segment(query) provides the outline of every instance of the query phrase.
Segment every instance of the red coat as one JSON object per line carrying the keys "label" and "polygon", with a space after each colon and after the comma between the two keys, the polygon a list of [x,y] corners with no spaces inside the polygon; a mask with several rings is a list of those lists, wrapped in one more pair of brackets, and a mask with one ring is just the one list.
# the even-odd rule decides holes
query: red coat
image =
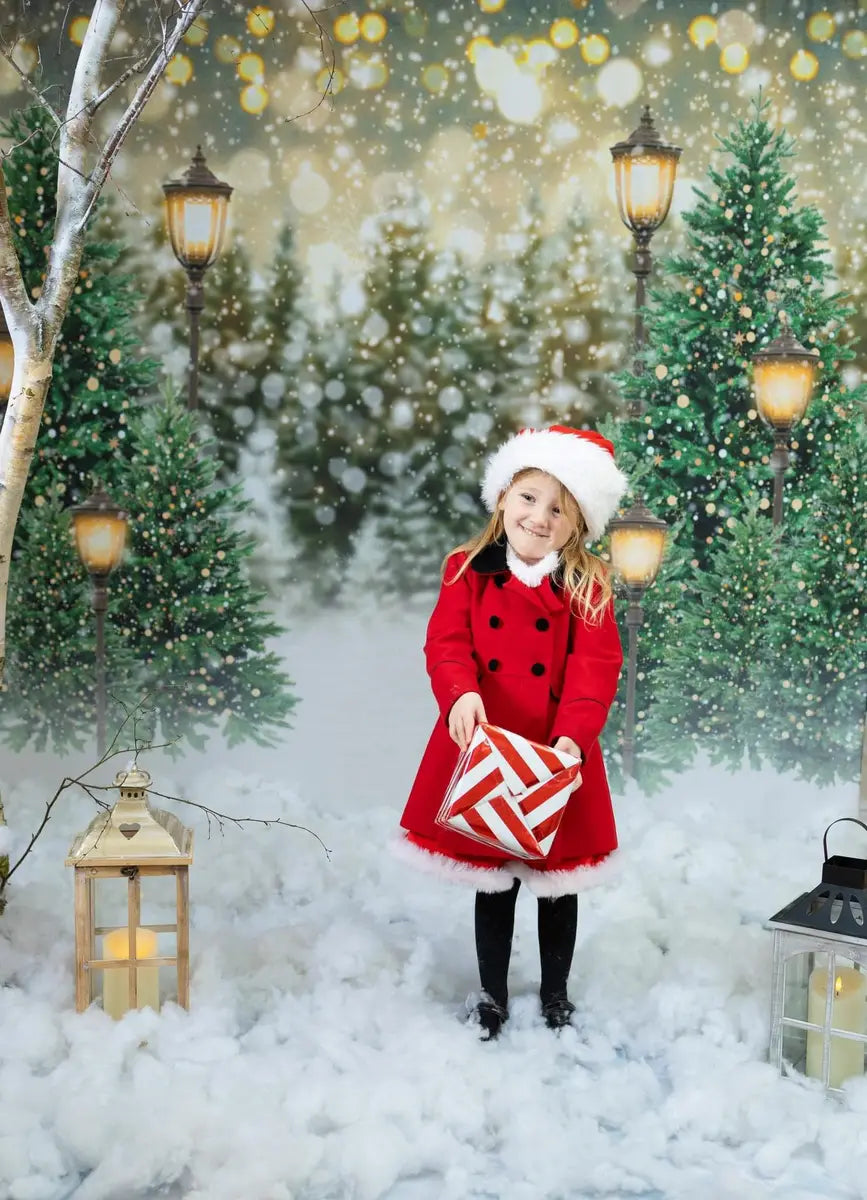
{"label": "red coat", "polygon": [[[425,750],[401,823],[411,848],[430,852],[421,857],[460,874],[484,890],[504,890],[517,877],[538,880],[542,872],[557,872],[563,886],[534,886],[539,895],[578,890],[563,873],[596,865],[617,847],[617,836],[599,738],[615,695],[623,656],[612,603],[607,606],[600,624],[593,625],[571,612],[564,590],[551,576],[532,589],[507,571],[504,543],[489,546],[477,556],[457,583],[444,584],[429,622],[425,650],[428,673],[441,714]],[[553,744],[561,735],[571,737],[582,750],[582,785],[570,797],[561,825],[545,863],[529,868],[434,822],[461,751],[448,735],[447,718],[453,703],[468,690],[481,694],[488,721],[539,742]],[[444,579],[451,579],[467,555],[460,553],[450,558]],[[479,868],[490,870],[490,887],[481,882]]]}

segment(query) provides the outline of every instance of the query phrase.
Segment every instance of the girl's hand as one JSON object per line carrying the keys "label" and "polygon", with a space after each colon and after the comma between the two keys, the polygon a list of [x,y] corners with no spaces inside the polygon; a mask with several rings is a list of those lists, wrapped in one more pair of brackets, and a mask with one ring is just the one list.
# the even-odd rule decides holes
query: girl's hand
{"label": "girl's hand", "polygon": [[[555,743],[553,747],[556,750],[562,751],[571,755],[579,760],[579,762],[583,762],[583,756],[580,749],[573,739],[562,735]],[[571,789],[573,792],[581,786],[582,782],[582,777],[579,770]]]}
{"label": "girl's hand", "polygon": [[462,750],[466,749],[473,735],[476,725],[487,721],[484,707],[480,694],[472,692],[468,692],[461,695],[451,708],[448,718],[448,731],[450,736]]}

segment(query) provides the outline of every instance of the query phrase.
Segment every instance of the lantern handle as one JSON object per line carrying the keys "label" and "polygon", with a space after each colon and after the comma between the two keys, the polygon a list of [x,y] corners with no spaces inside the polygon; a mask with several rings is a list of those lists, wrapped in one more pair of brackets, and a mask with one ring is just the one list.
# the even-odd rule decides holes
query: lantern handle
{"label": "lantern handle", "polygon": [[836,824],[845,821],[850,821],[859,825],[863,829],[867,832],[867,824],[853,817],[843,817],[831,822],[824,832],[823,839],[824,858],[827,863],[828,858],[827,835],[830,829]]}

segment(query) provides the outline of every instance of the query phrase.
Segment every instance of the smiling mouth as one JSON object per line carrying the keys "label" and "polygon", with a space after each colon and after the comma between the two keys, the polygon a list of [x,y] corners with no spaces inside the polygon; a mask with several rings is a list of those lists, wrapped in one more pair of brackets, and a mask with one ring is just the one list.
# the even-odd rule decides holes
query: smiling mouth
{"label": "smiling mouth", "polygon": [[536,533],[533,531],[522,525],[518,526],[527,534],[532,537],[541,539],[545,539],[547,536],[547,534]]}

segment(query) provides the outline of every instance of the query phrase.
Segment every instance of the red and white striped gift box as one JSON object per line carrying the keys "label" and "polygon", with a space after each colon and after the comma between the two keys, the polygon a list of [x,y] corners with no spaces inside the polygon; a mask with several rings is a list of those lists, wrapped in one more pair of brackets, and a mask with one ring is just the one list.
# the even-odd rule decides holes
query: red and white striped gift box
{"label": "red and white striped gift box", "polygon": [[527,739],[507,730],[488,724],[479,724],[469,745],[459,759],[437,817],[438,824],[515,857],[530,860],[544,859],[550,850],[558,829],[574,782],[579,773],[580,761],[573,756]]}

